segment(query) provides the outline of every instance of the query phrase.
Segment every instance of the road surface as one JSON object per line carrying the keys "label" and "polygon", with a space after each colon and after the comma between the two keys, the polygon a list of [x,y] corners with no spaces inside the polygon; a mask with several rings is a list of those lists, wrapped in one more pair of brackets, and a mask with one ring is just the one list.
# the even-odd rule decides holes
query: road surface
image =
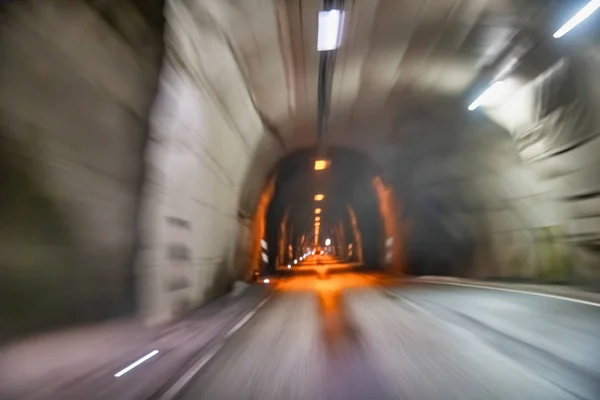
{"label": "road surface", "polygon": [[382,289],[377,278],[364,274],[344,273],[331,275],[331,279],[319,280],[312,276],[292,277],[279,282],[279,289],[269,302],[243,327],[226,344],[199,372],[180,395],[179,399],[324,399],[444,399],[514,399],[541,400],[598,399],[600,376],[600,308],[556,299],[489,290],[428,284],[405,284]]}

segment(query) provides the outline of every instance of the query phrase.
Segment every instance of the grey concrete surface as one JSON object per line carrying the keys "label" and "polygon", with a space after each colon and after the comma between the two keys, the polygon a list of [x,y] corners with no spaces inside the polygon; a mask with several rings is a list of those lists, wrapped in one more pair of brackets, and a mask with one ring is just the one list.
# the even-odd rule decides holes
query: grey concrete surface
{"label": "grey concrete surface", "polygon": [[[136,232],[138,202],[143,175],[143,150],[147,135],[147,120],[157,84],[162,54],[162,33],[160,27],[144,17],[142,11],[128,2],[113,3],[76,1],[3,2],[0,44],[0,170],[3,197],[0,205],[0,337],[31,331],[76,321],[122,316],[132,312],[135,284],[133,261],[137,241]],[[159,1],[147,1],[143,9],[159,8]]]}
{"label": "grey concrete surface", "polygon": [[[185,319],[160,327],[149,328],[131,320],[101,324],[37,335],[0,346],[0,399],[47,400],[93,399],[120,400],[147,399],[166,389],[198,357],[210,348],[211,344],[220,339],[268,294],[269,287],[261,285],[252,285],[236,297],[223,296],[190,313]],[[120,377],[113,375],[153,350],[159,350],[158,354],[143,364]]]}
{"label": "grey concrete surface", "polygon": [[[428,310],[390,295],[373,285],[375,281],[351,274],[338,274],[323,282],[309,277],[296,277],[284,282],[275,298],[210,361],[180,397],[185,400],[200,399],[434,399],[594,399],[582,394],[585,390],[574,392],[551,379],[537,366],[518,358],[483,339],[466,323],[441,319]],[[530,346],[539,345],[546,340],[538,330],[553,331],[562,336],[561,349],[572,356],[582,355],[572,373],[580,378],[586,374],[581,368],[586,368],[596,359],[589,348],[586,356],[583,349],[596,343],[589,335],[596,326],[595,315],[580,304],[555,304],[552,300],[490,294],[481,291],[415,286],[395,290],[399,296],[426,297],[456,306],[489,307],[484,313],[509,329],[527,330],[535,342]],[[556,324],[544,320],[545,313],[556,307]],[[586,384],[584,378],[576,382]]]}
{"label": "grey concrete surface", "polygon": [[471,333],[501,353],[530,369],[545,380],[581,398],[593,399],[600,395],[600,341],[597,334],[600,328],[600,306],[587,305],[549,297],[544,297],[527,294],[469,287],[413,283],[396,290],[401,299],[407,299],[445,321]]}

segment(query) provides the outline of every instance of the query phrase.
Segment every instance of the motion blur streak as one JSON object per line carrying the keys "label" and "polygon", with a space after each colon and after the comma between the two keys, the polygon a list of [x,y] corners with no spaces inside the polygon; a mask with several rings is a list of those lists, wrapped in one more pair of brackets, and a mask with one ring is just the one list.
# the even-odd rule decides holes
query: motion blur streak
{"label": "motion blur streak", "polygon": [[[345,271],[323,280],[313,276],[297,276],[282,280],[274,299],[209,363],[182,395],[180,399],[235,399],[242,392],[245,399],[429,399],[593,399],[599,388],[600,362],[594,354],[600,343],[596,333],[600,327],[600,312],[593,307],[552,299],[463,287],[432,285],[413,280],[398,281],[382,275]],[[328,257],[322,261],[330,271],[336,268],[335,260]],[[557,320],[550,317],[559,310],[561,317]]]}
{"label": "motion blur streak", "polygon": [[0,400],[136,400],[174,397],[225,400],[348,399],[576,399],[597,400],[600,394],[600,306],[600,267],[600,0],[3,0],[0,11]]}

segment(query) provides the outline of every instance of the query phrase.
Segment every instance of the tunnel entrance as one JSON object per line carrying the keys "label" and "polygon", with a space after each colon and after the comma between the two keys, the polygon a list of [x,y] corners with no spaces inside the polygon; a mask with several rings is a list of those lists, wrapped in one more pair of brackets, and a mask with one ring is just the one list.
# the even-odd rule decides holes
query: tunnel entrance
{"label": "tunnel entrance", "polygon": [[[272,196],[264,216],[264,229],[261,245],[264,253],[258,259],[256,268],[267,274],[275,273],[279,266],[294,266],[294,262],[309,253],[321,251],[345,262],[359,263],[364,269],[383,269],[399,263],[398,255],[388,244],[399,240],[395,227],[398,219],[389,205],[395,201],[390,191],[387,198],[382,197],[384,187],[378,167],[366,156],[358,152],[342,148],[330,148],[325,156],[317,157],[313,150],[305,150],[294,153],[283,159],[273,171]],[[325,161],[326,168],[320,169],[319,161]]]}

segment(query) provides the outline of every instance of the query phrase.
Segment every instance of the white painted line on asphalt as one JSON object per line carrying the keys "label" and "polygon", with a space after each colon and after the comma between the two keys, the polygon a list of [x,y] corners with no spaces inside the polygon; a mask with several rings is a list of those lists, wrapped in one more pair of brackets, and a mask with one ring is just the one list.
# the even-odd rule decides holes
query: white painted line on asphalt
{"label": "white painted line on asphalt", "polygon": [[218,352],[224,345],[224,342],[218,343],[206,354],[177,380],[174,385],[169,388],[160,398],[160,400],[171,400],[175,398],[179,393],[194,377],[198,373]]}
{"label": "white painted line on asphalt", "polygon": [[113,376],[118,377],[119,377],[123,375],[131,370],[141,364],[155,355],[159,353],[158,349],[153,351],[149,353],[143,357],[139,359],[125,368],[118,372]]}
{"label": "white painted line on asphalt", "polygon": [[241,329],[272,297],[273,293],[268,296],[259,303],[250,311],[226,333],[222,340],[217,343],[199,360],[189,369],[161,396],[159,400],[174,400],[179,394],[200,371],[224,346],[228,339]]}
{"label": "white painted line on asphalt", "polygon": [[493,290],[524,294],[550,298],[578,303],[592,306],[596,307],[600,307],[600,303],[597,303],[564,296],[555,295],[544,293],[520,290],[489,286],[472,284],[461,283],[447,282],[440,282],[424,280],[416,280],[413,282],[420,283],[432,284],[441,285],[447,285],[469,287],[481,289]]}
{"label": "white painted line on asphalt", "polygon": [[226,339],[230,338],[232,336],[248,322],[262,307],[267,301],[270,297],[269,295],[269,297],[264,299],[252,310],[226,333],[225,338]]}

